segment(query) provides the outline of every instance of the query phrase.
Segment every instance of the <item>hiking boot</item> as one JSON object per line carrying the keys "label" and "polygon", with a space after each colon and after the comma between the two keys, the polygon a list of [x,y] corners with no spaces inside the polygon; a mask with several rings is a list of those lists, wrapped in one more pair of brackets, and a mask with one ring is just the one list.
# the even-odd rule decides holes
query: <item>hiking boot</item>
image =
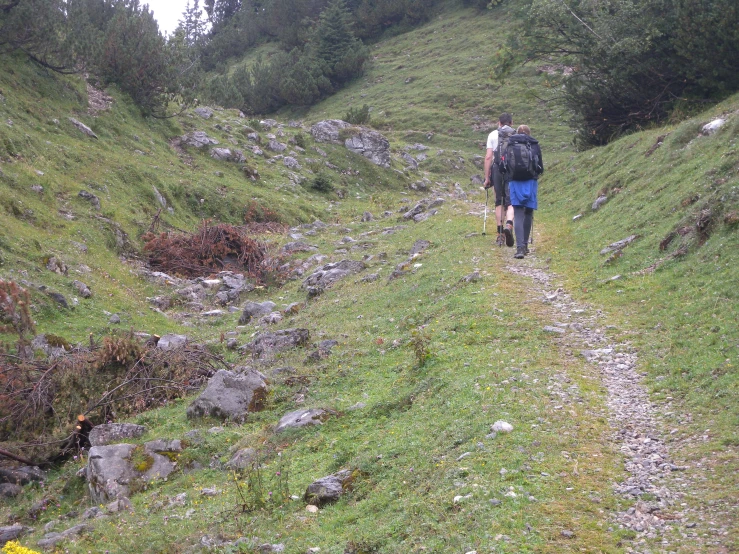
{"label": "hiking boot", "polygon": [[505,242],[506,246],[510,247],[514,247],[514,241],[513,228],[511,224],[506,224],[503,233],[505,237]]}
{"label": "hiking boot", "polygon": [[505,244],[506,240],[503,234],[501,233],[502,234],[498,234],[496,241],[496,245],[501,247]]}
{"label": "hiking boot", "polygon": [[520,245],[517,249],[515,255],[514,253],[514,258],[517,259],[522,259],[524,258],[526,253],[526,248],[524,247],[520,247]]}
{"label": "hiking boot", "polygon": [[524,253],[525,255],[529,255],[530,253],[530,251],[527,245],[526,247],[525,245],[524,249]]}

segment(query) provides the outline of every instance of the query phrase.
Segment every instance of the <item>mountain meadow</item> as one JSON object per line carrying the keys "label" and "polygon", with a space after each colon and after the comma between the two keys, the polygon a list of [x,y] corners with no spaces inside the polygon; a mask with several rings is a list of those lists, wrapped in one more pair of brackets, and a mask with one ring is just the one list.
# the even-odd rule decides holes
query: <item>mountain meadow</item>
{"label": "mountain meadow", "polygon": [[[693,17],[695,0],[591,4],[582,2],[246,1],[212,0],[190,4],[173,36],[161,37],[150,12],[135,1],[82,1],[0,0],[0,552],[221,553],[727,553],[739,551],[739,321],[739,99],[736,6],[725,0]],[[493,193],[482,188],[486,141],[503,111],[532,129],[545,158],[529,255],[514,260],[515,248],[497,246]]]}

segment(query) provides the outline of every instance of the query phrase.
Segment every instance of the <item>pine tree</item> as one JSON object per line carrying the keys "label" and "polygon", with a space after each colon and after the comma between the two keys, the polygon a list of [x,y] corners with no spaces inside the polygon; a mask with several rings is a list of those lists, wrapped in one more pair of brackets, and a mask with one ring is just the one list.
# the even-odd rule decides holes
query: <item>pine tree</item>
{"label": "pine tree", "polygon": [[353,33],[351,15],[345,5],[344,0],[332,0],[321,14],[312,42],[312,49],[315,59],[325,68],[324,73],[335,86],[345,82],[362,72],[367,56],[367,50],[361,42]]}

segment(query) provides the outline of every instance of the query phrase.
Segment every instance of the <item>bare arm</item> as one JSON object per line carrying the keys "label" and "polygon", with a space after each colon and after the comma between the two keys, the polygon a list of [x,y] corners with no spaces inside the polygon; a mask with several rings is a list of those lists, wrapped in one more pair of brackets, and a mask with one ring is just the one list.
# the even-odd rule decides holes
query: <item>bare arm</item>
{"label": "bare arm", "polygon": [[484,162],[484,187],[488,188],[493,185],[490,181],[491,175],[491,169],[493,160],[494,152],[492,148],[488,148],[486,154]]}

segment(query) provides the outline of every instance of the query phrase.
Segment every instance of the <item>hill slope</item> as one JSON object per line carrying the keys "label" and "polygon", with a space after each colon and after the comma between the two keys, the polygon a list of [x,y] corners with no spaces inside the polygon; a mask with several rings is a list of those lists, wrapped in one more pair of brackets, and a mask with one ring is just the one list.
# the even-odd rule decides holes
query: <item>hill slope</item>
{"label": "hill slope", "polygon": [[[58,544],[72,552],[106,549],[112,552],[257,551],[258,544],[283,543],[287,552],[446,552],[707,551],[736,548],[736,371],[739,334],[735,323],[737,248],[737,97],[679,125],[627,137],[603,149],[574,154],[559,114],[523,95],[546,78],[524,67],[510,85],[491,91],[482,57],[493,17],[506,17],[503,8],[484,15],[464,10],[448,12],[419,30],[377,44],[375,62],[365,79],[301,116],[308,122],[342,115],[349,105],[370,104],[392,142],[392,169],[383,170],[335,145],[315,144],[304,130],[283,126],[284,139],[306,140],[298,178],[276,160],[247,154],[246,166],[259,171],[260,181],[247,180],[239,164],[221,163],[194,149],[173,150],[170,140],[196,129],[247,151],[246,125],[263,137],[277,131],[217,110],[209,120],[192,113],[172,122],[143,121],[114,91],[114,107],[95,116],[86,115],[85,90],[80,81],[52,77],[14,60],[2,74],[2,140],[2,275],[72,294],[73,272],[82,270],[95,295],[72,309],[59,309],[41,292],[33,292],[38,330],[78,341],[110,333],[109,313],[120,313],[125,326],[150,333],[184,332],[230,364],[255,366],[271,379],[265,410],[250,415],[245,424],[186,419],[187,398],[131,418],[149,429],[135,444],[159,438],[187,439],[175,473],[131,495],[132,512],[82,521],[91,503],[84,480],[75,474],[88,460],[71,460],[53,471],[43,487],[31,486],[0,506],[2,519],[34,527],[22,542],[32,546],[47,533],[85,522],[89,529]],[[240,299],[302,305],[274,326],[254,321],[240,325],[238,312],[207,319],[183,304],[162,312],[150,310],[146,297],[176,296],[177,286],[149,282],[131,271],[140,265],[133,255],[159,209],[153,184],[175,212],[163,211],[162,229],[193,229],[201,216],[240,224],[252,199],[292,224],[322,218],[329,226],[293,228],[294,237],[266,237],[274,242],[305,241],[318,250],[298,254],[310,272],[321,265],[312,255],[327,255],[326,261],[363,260],[367,268],[310,300],[298,279],[281,288],[257,289]],[[452,184],[468,182],[491,120],[504,108],[529,124],[543,144],[547,166],[536,224],[534,256],[519,263],[480,234],[484,196],[471,188],[466,202]],[[226,336],[241,346],[273,329],[307,328],[313,344],[264,361],[226,347]],[[312,481],[342,469],[352,470],[351,484],[338,502],[310,512],[301,496]],[[299,408],[324,408],[323,424],[276,434],[273,428],[284,414]],[[325,164],[314,146],[326,151],[330,177],[343,196],[317,194],[306,185]],[[418,200],[444,197],[436,215],[418,223],[401,218]],[[241,448],[254,448],[258,470],[232,473],[223,466]],[[430,147],[416,172],[405,169],[404,146],[421,142]],[[634,234],[640,236],[608,264],[601,248]],[[714,136],[696,138],[701,124],[723,113],[728,123]],[[100,138],[90,139],[66,122],[69,114],[87,123]],[[65,277],[43,268],[53,254],[71,269]],[[328,339],[338,341],[329,355],[307,356]],[[100,212],[77,194],[83,188],[100,198]],[[131,245],[121,252],[115,228],[126,232]],[[513,425],[512,433],[490,431],[499,419]],[[594,213],[589,207],[601,191],[609,201]],[[654,406],[637,380],[644,372]],[[581,357],[579,350],[615,350]],[[669,132],[650,156],[644,154]]]}

